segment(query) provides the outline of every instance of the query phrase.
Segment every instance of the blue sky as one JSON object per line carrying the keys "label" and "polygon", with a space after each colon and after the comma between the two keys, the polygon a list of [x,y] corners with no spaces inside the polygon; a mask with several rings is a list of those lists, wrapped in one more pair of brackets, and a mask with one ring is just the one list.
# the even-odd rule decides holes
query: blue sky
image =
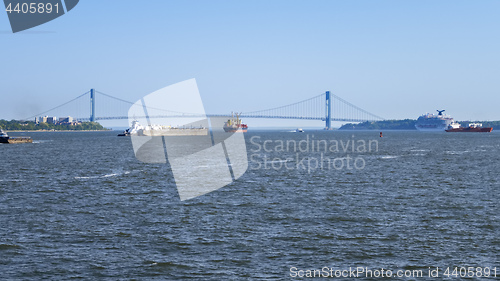
{"label": "blue sky", "polygon": [[[23,118],[50,108],[79,95],[92,88],[133,102],[145,95],[168,85],[195,77],[208,112],[250,111],[279,106],[315,96],[328,90],[362,108],[389,119],[415,118],[424,113],[443,108],[456,119],[500,120],[500,52],[500,16],[500,1],[358,1],[354,0],[344,1],[166,1],[84,0],[64,16],[24,32],[12,34],[6,13],[0,13],[0,49],[3,53],[0,69],[0,119]],[[252,120],[245,122],[257,126],[324,126],[320,121]]]}

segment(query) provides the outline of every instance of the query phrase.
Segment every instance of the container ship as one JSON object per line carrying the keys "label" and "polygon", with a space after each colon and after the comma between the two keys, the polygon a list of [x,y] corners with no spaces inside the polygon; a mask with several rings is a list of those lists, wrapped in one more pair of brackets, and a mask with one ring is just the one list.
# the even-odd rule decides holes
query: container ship
{"label": "container ship", "polygon": [[229,133],[238,132],[243,132],[243,133],[247,132],[248,127],[246,124],[242,124],[242,122],[238,114],[236,114],[236,118],[234,118],[234,114],[226,123],[225,121],[223,128],[225,132],[231,132]]}
{"label": "container ship", "polygon": [[32,143],[33,141],[31,137],[9,137],[8,134],[1,129],[0,130],[0,143]]}
{"label": "container ship", "polygon": [[438,114],[437,115],[428,113],[423,115],[418,118],[415,124],[416,129],[422,131],[443,131],[447,130],[452,123],[454,123],[454,119],[451,117],[443,114],[444,110],[437,110]]}
{"label": "container ship", "polygon": [[480,123],[470,123],[468,127],[461,127],[460,124],[456,123],[452,123],[446,130],[446,132],[490,132],[494,129],[491,127],[482,127],[482,124]]}

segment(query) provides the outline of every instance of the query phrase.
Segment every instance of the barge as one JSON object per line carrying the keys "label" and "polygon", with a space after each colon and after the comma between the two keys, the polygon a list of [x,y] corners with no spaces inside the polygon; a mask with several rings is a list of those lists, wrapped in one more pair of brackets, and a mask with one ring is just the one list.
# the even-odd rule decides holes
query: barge
{"label": "barge", "polygon": [[1,129],[0,130],[0,143],[8,143],[12,144],[13,143],[32,143],[33,141],[31,137],[9,137],[8,134]]}

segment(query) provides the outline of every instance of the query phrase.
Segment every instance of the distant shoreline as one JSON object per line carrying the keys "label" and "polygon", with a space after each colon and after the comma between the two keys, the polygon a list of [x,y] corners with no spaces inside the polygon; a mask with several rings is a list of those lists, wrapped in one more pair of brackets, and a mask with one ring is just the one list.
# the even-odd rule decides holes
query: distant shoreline
{"label": "distant shoreline", "polygon": [[19,132],[25,133],[44,132],[107,132],[114,131],[116,130],[108,130],[3,130],[6,132]]}
{"label": "distant shoreline", "polygon": [[[348,123],[341,126],[339,130],[343,131],[370,130],[417,130],[415,126],[417,120],[413,119],[405,119],[403,120],[389,120],[375,121],[371,122],[369,121],[357,123]],[[481,123],[485,127],[493,127],[494,130],[500,130],[500,121],[455,121],[460,123],[462,127],[468,127],[468,123]]]}
{"label": "distant shoreline", "polygon": [[0,120],[0,128],[5,131],[16,132],[33,132],[40,131],[44,132],[61,131],[105,131],[109,130],[97,122],[81,122],[76,124],[72,123],[50,123],[44,122],[40,123],[36,123],[32,121],[25,121],[13,120],[9,121],[5,120]]}

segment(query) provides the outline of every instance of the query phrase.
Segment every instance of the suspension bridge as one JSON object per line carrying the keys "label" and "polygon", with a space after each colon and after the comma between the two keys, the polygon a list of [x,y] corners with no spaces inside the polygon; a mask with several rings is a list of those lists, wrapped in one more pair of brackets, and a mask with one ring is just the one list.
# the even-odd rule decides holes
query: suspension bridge
{"label": "suspension bridge", "polygon": [[[250,112],[241,112],[240,117],[245,118],[299,119],[306,120],[317,120],[325,122],[325,129],[331,129],[331,121],[355,122],[374,121],[384,120],[385,119],[367,111],[327,91],[326,92],[304,100],[282,106]],[[136,105],[134,102],[127,101],[102,92],[92,89],[66,102],[48,110],[31,116],[24,120],[29,120],[46,115],[57,116],[72,116],[75,120],[83,122],[90,121],[128,119],[127,113],[130,107]],[[187,113],[169,111],[151,107],[156,112],[162,112],[161,116],[153,116],[156,117],[196,117]],[[228,116],[228,114],[212,114],[208,113],[206,117],[219,117]]]}

